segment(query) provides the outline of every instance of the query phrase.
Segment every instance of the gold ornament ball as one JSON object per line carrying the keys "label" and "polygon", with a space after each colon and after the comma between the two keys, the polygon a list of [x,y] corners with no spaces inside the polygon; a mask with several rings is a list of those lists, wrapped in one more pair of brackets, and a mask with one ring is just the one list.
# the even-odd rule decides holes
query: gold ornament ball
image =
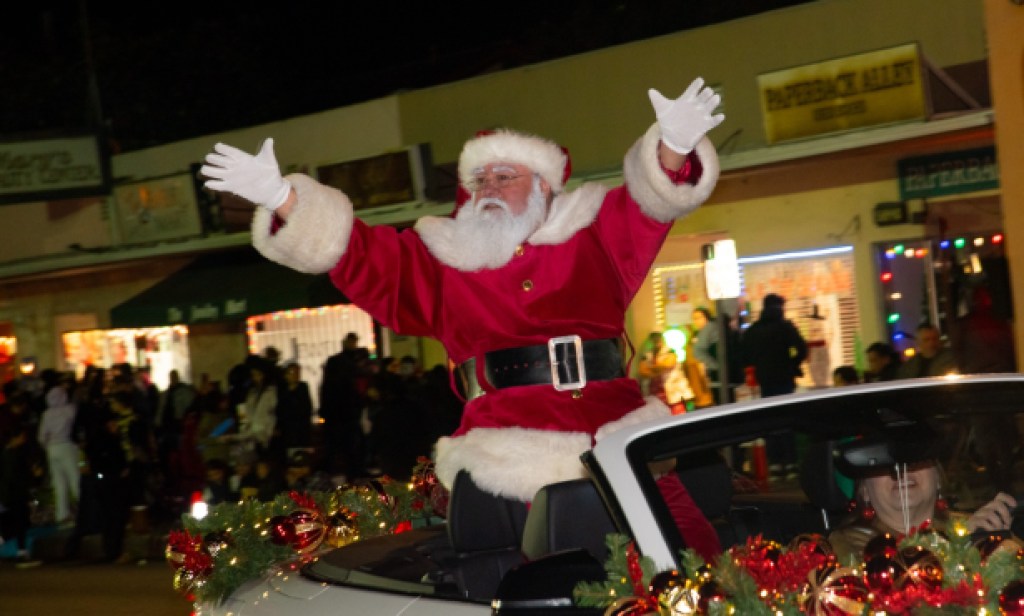
{"label": "gold ornament ball", "polygon": [[330,547],[337,548],[343,547],[359,540],[359,535],[357,530],[354,525],[346,524],[338,524],[330,527],[325,540]]}

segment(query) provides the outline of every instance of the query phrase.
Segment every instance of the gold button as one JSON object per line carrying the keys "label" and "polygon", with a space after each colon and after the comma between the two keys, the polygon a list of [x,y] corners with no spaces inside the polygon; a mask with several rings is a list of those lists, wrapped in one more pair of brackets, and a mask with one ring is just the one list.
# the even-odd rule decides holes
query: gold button
{"label": "gold button", "polygon": [[573,390],[571,395],[573,399],[578,399],[582,398],[583,394],[582,390]]}
{"label": "gold button", "polygon": [[533,287],[533,281],[528,279],[523,281],[521,286],[524,291],[531,291]]}
{"label": "gold button", "polygon": [[522,256],[525,252],[523,245],[518,245],[515,249],[514,253],[516,257],[517,256]]}

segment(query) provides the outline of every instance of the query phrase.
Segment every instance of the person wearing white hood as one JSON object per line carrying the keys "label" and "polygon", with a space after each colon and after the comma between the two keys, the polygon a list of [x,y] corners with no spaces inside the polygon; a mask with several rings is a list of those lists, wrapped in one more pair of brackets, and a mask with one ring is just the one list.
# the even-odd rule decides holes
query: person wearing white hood
{"label": "person wearing white hood", "polygon": [[78,408],[70,399],[69,390],[73,382],[70,376],[66,376],[46,394],[47,406],[41,417],[37,439],[46,451],[50,478],[54,492],[55,502],[54,519],[61,526],[72,526],[75,518],[71,513],[71,504],[79,499],[80,478],[79,465],[80,454],[78,445],[72,439],[73,426]]}

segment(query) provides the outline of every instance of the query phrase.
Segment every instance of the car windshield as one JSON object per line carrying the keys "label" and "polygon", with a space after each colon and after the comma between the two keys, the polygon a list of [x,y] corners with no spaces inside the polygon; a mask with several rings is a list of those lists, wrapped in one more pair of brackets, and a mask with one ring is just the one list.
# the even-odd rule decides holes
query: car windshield
{"label": "car windshield", "polygon": [[757,536],[784,543],[802,534],[819,533],[844,543],[838,531],[858,524],[905,534],[926,518],[939,526],[954,513],[971,513],[1000,494],[1024,494],[1024,468],[1019,437],[1024,419],[1024,380],[1015,376],[920,380],[835,388],[701,410],[636,431],[633,436],[597,449],[603,456],[588,455],[588,463],[601,480],[603,492],[620,493],[613,514],[634,536],[650,533],[644,517],[630,514],[631,502],[622,502],[624,479],[611,477],[615,466],[628,466],[639,485],[659,536],[640,542],[663,565],[678,565],[678,553],[687,547],[655,482],[668,462],[715,528],[723,550]]}

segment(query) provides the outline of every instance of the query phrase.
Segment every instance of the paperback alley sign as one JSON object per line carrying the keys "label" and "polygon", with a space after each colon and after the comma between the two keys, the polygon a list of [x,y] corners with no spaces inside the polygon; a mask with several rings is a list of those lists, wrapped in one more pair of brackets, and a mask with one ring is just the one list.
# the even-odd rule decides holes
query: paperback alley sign
{"label": "paperback alley sign", "polygon": [[109,192],[109,174],[106,162],[102,156],[97,138],[93,136],[85,136],[32,141],[0,143],[0,203],[12,203],[103,194]]}
{"label": "paperback alley sign", "polygon": [[999,170],[994,146],[975,149],[944,153],[935,155],[903,159],[898,162],[898,169],[900,181],[900,195],[902,200],[917,199],[995,189],[999,188]]}
{"label": "paperback alley sign", "polygon": [[767,143],[771,143],[832,132],[925,117],[927,108],[920,56],[917,44],[906,45],[778,71],[757,76]]}

